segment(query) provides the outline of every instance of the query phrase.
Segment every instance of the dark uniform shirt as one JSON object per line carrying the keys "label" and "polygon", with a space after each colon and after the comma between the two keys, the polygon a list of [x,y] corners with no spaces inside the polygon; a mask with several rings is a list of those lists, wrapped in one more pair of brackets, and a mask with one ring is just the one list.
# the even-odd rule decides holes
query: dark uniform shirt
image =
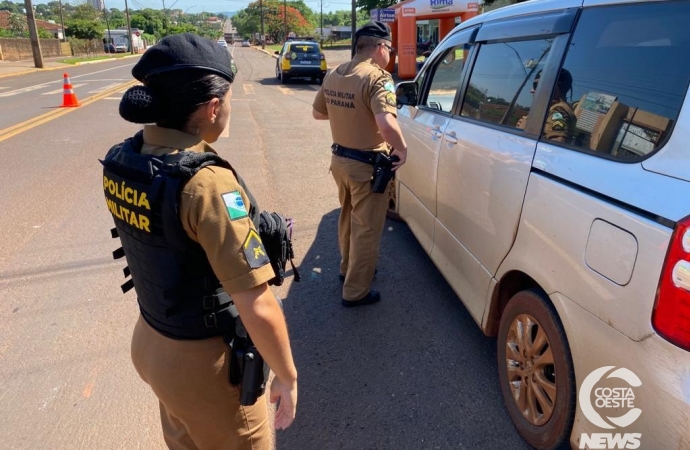
{"label": "dark uniform shirt", "polygon": [[[228,293],[242,292],[263,284],[275,276],[270,263],[257,268],[252,268],[244,248],[250,236],[250,230],[256,230],[248,215],[249,200],[244,190],[231,170],[217,166],[207,166],[194,175],[182,189],[180,201],[180,219],[183,227],[189,237],[203,248],[208,258],[213,271]],[[144,129],[142,154],[161,156],[170,153],[175,153],[180,149],[195,152],[216,152],[210,145],[198,138],[176,130],[147,125]]]}
{"label": "dark uniform shirt", "polygon": [[378,129],[374,116],[381,113],[397,114],[394,82],[390,74],[373,62],[371,58],[356,55],[352,61],[342,64],[327,75],[313,103],[313,108],[320,113],[328,115],[334,142],[345,147],[362,150],[388,151],[387,146]]}

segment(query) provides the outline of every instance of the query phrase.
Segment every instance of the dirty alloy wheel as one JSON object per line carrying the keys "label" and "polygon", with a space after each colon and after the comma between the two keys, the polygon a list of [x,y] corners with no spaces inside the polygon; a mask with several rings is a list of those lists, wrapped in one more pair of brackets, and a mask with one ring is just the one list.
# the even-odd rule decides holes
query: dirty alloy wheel
{"label": "dirty alloy wheel", "polygon": [[519,434],[531,445],[539,450],[570,449],[569,441],[574,419],[576,395],[574,372],[569,346],[562,324],[545,294],[535,290],[526,290],[518,293],[511,298],[502,314],[498,336],[498,367],[501,389],[508,412]]}

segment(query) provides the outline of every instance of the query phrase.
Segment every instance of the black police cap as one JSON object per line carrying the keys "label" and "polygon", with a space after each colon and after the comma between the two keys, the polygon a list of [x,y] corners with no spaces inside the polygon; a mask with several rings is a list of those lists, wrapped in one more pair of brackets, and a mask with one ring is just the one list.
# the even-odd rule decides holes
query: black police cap
{"label": "black police cap", "polygon": [[370,36],[391,41],[391,29],[386,23],[378,21],[370,21],[357,30],[355,34],[355,40],[357,40],[362,36]]}
{"label": "black police cap", "polygon": [[219,75],[232,82],[237,71],[235,63],[227,49],[218,45],[215,41],[190,33],[185,33],[167,36],[146,51],[132,70],[132,76],[142,82],[147,78],[153,75],[177,70],[190,69],[201,69]]}

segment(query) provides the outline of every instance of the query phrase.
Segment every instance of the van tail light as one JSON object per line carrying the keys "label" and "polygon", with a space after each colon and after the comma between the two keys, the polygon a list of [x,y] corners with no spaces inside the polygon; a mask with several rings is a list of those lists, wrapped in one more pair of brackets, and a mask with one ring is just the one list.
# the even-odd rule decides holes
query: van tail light
{"label": "van tail light", "polygon": [[286,60],[290,60],[291,58],[291,54],[290,52],[286,52],[284,56],[284,57]]}
{"label": "van tail light", "polygon": [[325,55],[322,53],[320,53],[320,59],[321,61],[325,60]]}
{"label": "van tail light", "polygon": [[652,318],[652,323],[657,332],[663,337],[672,343],[690,352],[690,216],[677,223],[673,234],[662,272],[661,279],[658,287],[656,300]]}

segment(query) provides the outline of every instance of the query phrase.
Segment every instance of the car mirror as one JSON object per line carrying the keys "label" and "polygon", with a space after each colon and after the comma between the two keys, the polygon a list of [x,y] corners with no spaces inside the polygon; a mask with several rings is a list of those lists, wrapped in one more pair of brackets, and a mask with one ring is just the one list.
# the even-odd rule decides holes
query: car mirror
{"label": "car mirror", "polygon": [[275,51],[274,54],[279,55],[280,54],[279,51]]}
{"label": "car mirror", "polygon": [[396,90],[396,105],[399,109],[403,106],[416,106],[418,99],[418,88],[416,82],[412,81],[398,83]]}

